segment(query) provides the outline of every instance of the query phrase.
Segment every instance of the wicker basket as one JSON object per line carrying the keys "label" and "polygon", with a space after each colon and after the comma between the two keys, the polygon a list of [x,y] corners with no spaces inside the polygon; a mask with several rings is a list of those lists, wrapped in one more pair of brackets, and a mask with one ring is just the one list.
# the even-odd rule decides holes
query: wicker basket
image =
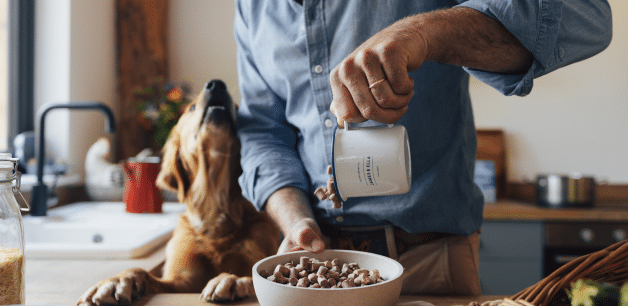
{"label": "wicker basket", "polygon": [[564,295],[565,289],[569,287],[571,283],[581,279],[587,279],[617,284],[621,285],[628,282],[628,239],[614,244],[602,250],[579,257],[562,266],[551,274],[534,285],[527,288],[506,300],[510,302],[514,301],[524,305],[546,306],[552,304],[558,305],[563,303],[557,301],[559,296]]}

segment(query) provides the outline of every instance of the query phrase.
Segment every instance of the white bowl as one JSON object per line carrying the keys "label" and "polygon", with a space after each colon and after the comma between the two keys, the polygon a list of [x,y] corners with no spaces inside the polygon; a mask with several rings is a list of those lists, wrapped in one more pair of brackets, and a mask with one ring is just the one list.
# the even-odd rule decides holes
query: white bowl
{"label": "white bowl", "polygon": [[[253,267],[253,282],[257,298],[261,306],[294,305],[322,306],[337,305],[385,306],[389,305],[395,306],[399,298],[402,284],[403,268],[400,263],[388,257],[366,252],[342,250],[326,250],[320,253],[314,253],[303,251],[294,252],[277,255],[266,258],[256,263]],[[264,270],[273,272],[278,263],[282,265],[291,261],[298,262],[302,255],[322,261],[337,259],[344,263],[358,263],[361,268],[379,270],[381,277],[386,281],[379,283],[360,287],[332,289],[308,288],[298,287],[272,282],[260,276],[259,271]]]}

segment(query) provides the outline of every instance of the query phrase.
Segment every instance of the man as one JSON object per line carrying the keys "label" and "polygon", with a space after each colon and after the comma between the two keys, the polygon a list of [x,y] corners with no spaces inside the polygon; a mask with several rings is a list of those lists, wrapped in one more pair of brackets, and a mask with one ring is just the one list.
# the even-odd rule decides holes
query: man
{"label": "man", "polygon": [[[279,225],[285,236],[279,253],[303,249],[319,253],[326,247],[367,250],[396,258],[405,268],[403,292],[414,294],[480,294],[478,267],[478,234],[482,221],[483,196],[473,181],[476,138],[468,87],[469,73],[506,95],[524,96],[531,91],[533,79],[602,51],[611,40],[611,13],[607,1],[574,0],[570,1],[504,0],[346,1],[236,0],[235,34],[238,45],[238,68],[241,96],[238,121],[242,150],[243,174],[240,181],[244,194],[258,209],[267,211]],[[394,123],[406,126],[410,139],[413,181],[410,192],[400,195],[349,199],[337,210],[329,200],[320,201],[313,196],[315,189],[326,186],[334,128],[348,122],[362,122],[366,125]]]}

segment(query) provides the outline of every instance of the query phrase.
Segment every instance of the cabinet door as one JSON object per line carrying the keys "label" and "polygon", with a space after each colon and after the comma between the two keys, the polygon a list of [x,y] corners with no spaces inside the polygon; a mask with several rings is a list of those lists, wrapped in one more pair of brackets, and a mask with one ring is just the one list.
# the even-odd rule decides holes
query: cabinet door
{"label": "cabinet door", "polygon": [[542,264],[540,260],[532,261],[480,261],[480,278],[482,289],[482,294],[487,295],[514,295],[522,290],[535,284],[542,279]]}
{"label": "cabinet door", "polygon": [[536,283],[542,279],[543,263],[544,225],[540,222],[519,222],[485,221],[480,236],[480,260],[479,273],[483,294],[500,295],[509,295],[514,294]]}

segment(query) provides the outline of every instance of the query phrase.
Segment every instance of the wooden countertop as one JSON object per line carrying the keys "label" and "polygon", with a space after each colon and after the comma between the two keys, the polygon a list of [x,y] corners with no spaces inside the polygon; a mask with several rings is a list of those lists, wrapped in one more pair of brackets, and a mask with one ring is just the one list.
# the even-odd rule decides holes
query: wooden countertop
{"label": "wooden countertop", "polygon": [[[180,305],[185,306],[192,306],[225,305],[204,302],[199,300],[199,294],[157,294],[144,296],[134,305],[141,306],[176,306]],[[485,301],[490,301],[504,298],[504,296],[490,296],[468,297],[436,296],[401,296],[399,302],[423,301],[431,303],[436,306],[455,305],[461,305],[466,306],[471,302],[477,302],[481,303]],[[261,306],[254,297],[249,299],[227,304],[231,306]]]}
{"label": "wooden countertop", "polygon": [[[91,286],[103,279],[111,277],[128,268],[139,267],[150,271],[159,266],[165,258],[165,251],[163,247],[143,259],[117,260],[78,260],[26,259],[25,263],[26,295],[26,303],[38,305],[47,304],[60,304],[75,305],[80,296]],[[539,207],[529,203],[512,201],[501,201],[497,203],[486,204],[484,208],[484,216],[486,221],[535,221],[552,222],[557,221],[580,222],[628,222],[628,209],[624,208],[561,209],[551,209]],[[145,300],[146,305],[160,305],[161,301],[174,298],[176,300],[197,301],[198,295],[183,295],[174,297],[169,295],[158,295]],[[451,297],[444,300],[435,300],[437,305],[450,305]],[[259,305],[254,302],[247,304],[233,304],[236,305]],[[468,302],[464,303],[455,303],[467,306]]]}
{"label": "wooden countertop", "polygon": [[138,267],[150,271],[159,266],[165,260],[165,245],[146,257],[138,259],[96,259],[92,260],[88,259],[65,260],[59,259],[33,259],[25,258],[25,300],[28,305],[44,305],[59,304],[76,305],[81,295],[88,289],[101,280],[112,277],[126,269]]}
{"label": "wooden countertop", "polygon": [[555,209],[541,207],[531,203],[511,201],[499,201],[496,203],[487,203],[484,207],[484,219],[488,221],[533,221],[556,222],[628,222],[628,209],[620,207],[615,208],[609,207],[577,208],[573,208],[569,209],[565,208]]}

